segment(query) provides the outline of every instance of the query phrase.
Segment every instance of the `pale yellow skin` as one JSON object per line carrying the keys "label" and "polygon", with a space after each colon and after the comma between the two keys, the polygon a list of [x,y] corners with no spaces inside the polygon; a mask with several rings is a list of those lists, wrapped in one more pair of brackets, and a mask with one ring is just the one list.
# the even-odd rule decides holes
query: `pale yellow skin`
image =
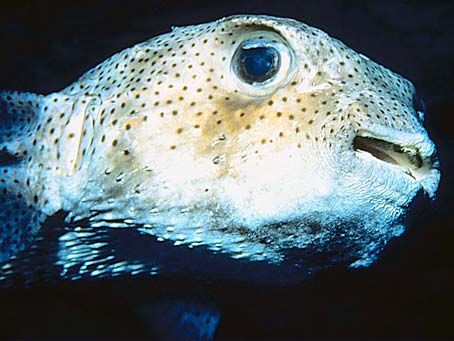
{"label": "pale yellow skin", "polygon": [[[353,249],[346,257],[354,265],[369,264],[390,238],[403,232],[400,219],[416,193],[423,188],[433,197],[440,177],[434,161],[435,148],[422,125],[422,114],[414,110],[412,99],[415,90],[410,82],[352,50],[323,32],[291,19],[248,15],[230,17],[206,24],[179,28],[118,53],[84,75],[79,80],[60,92],[48,95],[42,101],[42,124],[33,137],[43,148],[35,147],[28,172],[36,180],[33,186],[38,194],[42,211],[49,216],[59,210],[69,211],[68,220],[88,219],[94,226],[139,227],[146,232],[179,244],[204,245],[236,257],[281,262],[285,257],[282,249],[293,248],[325,250],[335,240]],[[233,55],[241,42],[261,36],[278,44],[286,61],[274,80],[265,85],[253,85],[242,82],[232,68]],[[353,140],[356,135],[373,137],[418,152],[424,164],[416,168],[389,164],[353,149]]]}

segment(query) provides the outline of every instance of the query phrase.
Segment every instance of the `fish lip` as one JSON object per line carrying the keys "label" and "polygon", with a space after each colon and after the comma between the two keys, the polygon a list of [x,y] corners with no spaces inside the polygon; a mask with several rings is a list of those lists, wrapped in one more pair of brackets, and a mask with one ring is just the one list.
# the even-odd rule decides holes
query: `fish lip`
{"label": "fish lip", "polygon": [[382,167],[387,167],[396,174],[400,174],[402,178],[413,183],[417,183],[428,195],[432,199],[434,200],[440,177],[439,163],[435,146],[424,130],[416,133],[411,133],[399,131],[388,127],[377,126],[358,130],[352,139],[351,143],[356,157],[363,159],[367,159],[371,162],[379,163]]}

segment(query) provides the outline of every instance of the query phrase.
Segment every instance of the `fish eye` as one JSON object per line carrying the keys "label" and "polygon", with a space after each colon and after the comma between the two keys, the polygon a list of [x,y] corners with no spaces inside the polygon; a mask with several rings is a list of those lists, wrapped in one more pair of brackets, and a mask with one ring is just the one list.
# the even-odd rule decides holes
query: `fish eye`
{"label": "fish eye", "polygon": [[274,77],[277,73],[281,64],[281,58],[278,50],[272,46],[261,45],[260,43],[254,44],[245,44],[243,43],[237,50],[234,56],[234,69],[238,77],[245,82],[251,84],[263,83]]}
{"label": "fish eye", "polygon": [[255,97],[265,97],[276,91],[279,88],[285,85],[295,73],[295,53],[286,40],[279,33],[272,31],[257,31],[253,32],[248,32],[241,42],[240,42],[232,52],[230,66],[231,72],[230,74],[239,90],[244,94]]}

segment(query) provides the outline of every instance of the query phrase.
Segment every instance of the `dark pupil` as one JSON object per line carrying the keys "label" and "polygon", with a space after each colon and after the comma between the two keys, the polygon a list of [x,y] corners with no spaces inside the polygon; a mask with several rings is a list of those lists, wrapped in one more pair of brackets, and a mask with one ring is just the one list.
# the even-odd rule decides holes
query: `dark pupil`
{"label": "dark pupil", "polygon": [[241,75],[245,81],[250,83],[255,82],[264,82],[273,76],[276,72],[278,60],[278,52],[273,47],[254,47],[256,48],[241,49],[239,58]]}

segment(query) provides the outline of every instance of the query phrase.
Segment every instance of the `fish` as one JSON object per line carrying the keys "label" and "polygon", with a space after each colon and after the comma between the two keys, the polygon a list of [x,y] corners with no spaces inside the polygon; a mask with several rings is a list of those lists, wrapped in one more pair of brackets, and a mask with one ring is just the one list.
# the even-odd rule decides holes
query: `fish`
{"label": "fish", "polygon": [[[62,267],[61,276],[76,279],[85,274],[93,277],[146,271],[154,275],[160,271],[160,263],[148,268],[126,256],[122,261],[111,261],[114,249],[122,247],[131,253],[136,245],[119,238],[115,245],[105,235],[130,236],[141,243],[166,244],[175,257],[174,263],[186,261],[208,272],[216,268],[194,260],[200,250],[234,265],[247,264],[251,270],[266,265],[277,267],[288,266],[302,272],[341,263],[354,268],[371,265],[391,239],[403,235],[408,208],[420,192],[435,200],[440,177],[436,147],[423,125],[425,107],[410,81],[350,48],[321,30],[293,19],[249,14],[226,17],[209,23],[180,27],[118,52],[60,91],[46,94],[6,91],[0,92],[0,193],[0,272],[7,273],[12,261],[33,248],[49,218],[63,212],[66,229],[58,238],[55,263]],[[152,262],[153,247],[144,247],[142,258]]]}

